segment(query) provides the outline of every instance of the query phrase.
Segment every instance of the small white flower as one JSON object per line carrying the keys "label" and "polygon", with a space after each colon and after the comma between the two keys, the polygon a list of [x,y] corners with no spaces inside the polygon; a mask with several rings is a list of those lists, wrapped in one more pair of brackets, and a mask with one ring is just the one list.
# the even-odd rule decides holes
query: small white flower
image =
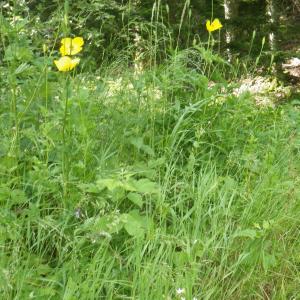
{"label": "small white flower", "polygon": [[81,212],[80,208],[77,208],[75,211],[74,216],[75,214],[75,218],[79,219],[81,216],[82,215]]}
{"label": "small white flower", "polygon": [[109,239],[113,238],[112,237],[109,233],[104,231],[100,231],[99,234],[100,237],[104,237]]}
{"label": "small white flower", "polygon": [[178,288],[176,291],[177,295],[180,295],[185,294],[185,289],[183,288]]}

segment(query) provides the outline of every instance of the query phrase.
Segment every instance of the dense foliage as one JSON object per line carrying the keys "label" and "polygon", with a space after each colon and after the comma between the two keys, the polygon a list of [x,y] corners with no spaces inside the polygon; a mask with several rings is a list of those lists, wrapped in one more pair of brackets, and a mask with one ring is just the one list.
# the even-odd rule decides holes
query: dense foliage
{"label": "dense foliage", "polygon": [[[107,0],[75,1],[5,1],[1,5],[0,28],[1,38],[0,61],[0,299],[190,299],[298,299],[300,293],[299,190],[300,176],[299,99],[296,93],[282,103],[272,101],[271,105],[257,105],[257,100],[275,98],[285,88],[274,79],[269,87],[258,94],[240,91],[238,79],[243,75],[254,76],[259,60],[228,62],[219,51],[217,31],[208,33],[202,28],[206,40],[201,42],[192,35],[192,22],[200,23],[185,10],[187,1],[176,7],[179,22],[171,4],[157,1],[119,1]],[[53,62],[63,56],[61,37],[83,37],[85,43],[76,53],[77,65],[60,73]],[[199,7],[209,4],[199,1]],[[168,20],[168,13],[176,18]]]}

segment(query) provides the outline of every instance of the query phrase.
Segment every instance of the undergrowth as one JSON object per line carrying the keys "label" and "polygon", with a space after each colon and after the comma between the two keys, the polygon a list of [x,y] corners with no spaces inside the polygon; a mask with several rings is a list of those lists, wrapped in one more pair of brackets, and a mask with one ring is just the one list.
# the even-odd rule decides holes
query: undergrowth
{"label": "undergrowth", "polygon": [[235,69],[211,50],[200,46],[181,51],[175,51],[162,63],[137,73],[120,60],[95,72],[73,72],[68,85],[66,75],[55,70],[53,60],[56,54],[53,49],[44,49],[44,53],[32,47],[23,23],[10,24],[2,17],[1,22],[3,52],[0,68],[0,131],[1,135],[0,154],[0,283],[1,299],[266,299],[298,299],[300,292],[299,222],[300,218],[299,195],[299,109],[296,101],[271,108],[257,106],[250,93],[235,95],[229,77],[236,78]]}

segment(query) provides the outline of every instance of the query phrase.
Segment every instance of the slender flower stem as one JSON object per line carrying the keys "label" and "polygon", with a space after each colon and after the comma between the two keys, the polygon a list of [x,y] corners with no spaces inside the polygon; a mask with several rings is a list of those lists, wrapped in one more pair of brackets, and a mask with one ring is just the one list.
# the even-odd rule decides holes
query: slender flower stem
{"label": "slender flower stem", "polygon": [[71,75],[67,74],[65,84],[65,92],[66,90],[65,99],[64,116],[63,121],[62,134],[63,146],[62,165],[63,185],[63,191],[64,199],[66,198],[68,190],[68,167],[66,151],[67,146],[66,135],[67,120],[68,112],[69,92],[70,80],[70,76]]}
{"label": "slender flower stem", "polygon": [[19,153],[19,128],[18,113],[17,106],[16,87],[16,83],[14,78],[12,85],[12,110],[14,117],[14,139],[14,147],[13,145],[14,151],[17,159],[18,161]]}
{"label": "slender flower stem", "polygon": [[221,46],[221,31],[219,28],[218,33],[218,54],[220,54]]}
{"label": "slender flower stem", "polygon": [[[47,58],[46,51],[46,47],[45,45],[43,46],[44,52],[44,68],[45,76],[44,80],[45,84],[45,112],[44,121],[46,125],[48,121],[48,73]],[[48,144],[47,142],[45,157],[46,165],[48,165],[49,159],[49,149]]]}
{"label": "slender flower stem", "polygon": [[[209,35],[207,43],[207,51],[211,50],[210,49],[211,43],[211,36],[212,38],[211,32],[207,32],[209,33]],[[206,74],[207,68],[211,69],[210,68],[210,63],[206,61],[205,60],[204,74]]]}

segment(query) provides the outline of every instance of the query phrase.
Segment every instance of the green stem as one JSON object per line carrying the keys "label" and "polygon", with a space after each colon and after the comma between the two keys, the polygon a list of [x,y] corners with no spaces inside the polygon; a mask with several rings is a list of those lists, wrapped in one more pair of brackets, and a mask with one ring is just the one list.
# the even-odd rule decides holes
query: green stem
{"label": "green stem", "polygon": [[221,48],[220,50],[221,46],[221,31],[219,28],[218,32],[219,36],[218,37],[218,53],[220,56],[220,52]]}
{"label": "green stem", "polygon": [[[46,53],[46,49],[44,52],[44,61],[45,79],[45,110],[46,108],[44,119],[45,117],[45,124],[47,124],[48,120],[48,70],[46,58],[47,58]],[[49,149],[48,144],[47,142],[46,149],[46,165],[48,164],[49,160]]]}
{"label": "green stem", "polygon": [[16,83],[14,78],[14,82],[12,84],[12,110],[14,117],[14,135],[13,133],[14,139],[14,147],[13,145],[14,151],[17,159],[18,161],[19,153],[19,130],[18,113],[17,106],[16,87]]}
{"label": "green stem", "polygon": [[[207,51],[211,50],[210,49],[211,43],[211,32],[207,32],[209,33],[209,35],[207,43]],[[206,60],[205,63],[203,74],[205,75],[208,67],[209,67],[210,63],[209,64]]]}
{"label": "green stem", "polygon": [[63,192],[64,198],[65,200],[67,195],[68,189],[68,167],[66,151],[67,143],[66,136],[68,109],[69,95],[70,77],[68,73],[66,78],[65,85],[65,91],[66,89],[65,101],[64,114],[62,132],[63,148],[62,165],[63,185]]}

